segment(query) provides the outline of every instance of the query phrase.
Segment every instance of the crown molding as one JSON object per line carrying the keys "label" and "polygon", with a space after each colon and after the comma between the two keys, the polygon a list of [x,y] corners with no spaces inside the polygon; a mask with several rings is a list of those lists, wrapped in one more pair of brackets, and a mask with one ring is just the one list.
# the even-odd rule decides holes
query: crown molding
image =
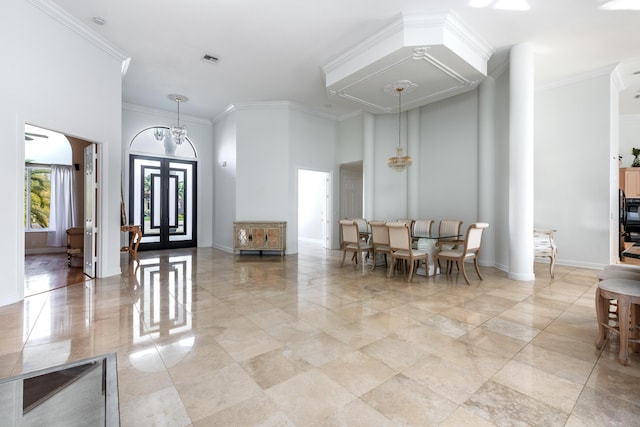
{"label": "crown molding", "polygon": [[602,67],[583,73],[578,74],[565,79],[561,79],[556,81],[544,84],[536,87],[536,91],[543,91],[557,88],[581,82],[598,77],[609,76],[615,71],[617,64],[613,64]]}
{"label": "crown molding", "polygon": [[[130,111],[149,115],[153,115],[159,117],[171,119],[175,119],[177,113],[147,107],[138,105],[137,104],[123,103],[121,109]],[[207,119],[195,116],[185,115],[181,113],[180,116],[181,121],[211,126],[212,125],[211,121]]]}
{"label": "crown molding", "polygon": [[103,51],[122,63],[121,70],[123,77],[126,73],[130,62],[130,57],[123,51],[79,20],[67,12],[56,4],[49,0],[26,0],[31,4],[43,12],[47,15],[82,37]]}
{"label": "crown molding", "polygon": [[321,118],[335,121],[339,121],[339,116],[314,109],[294,102],[286,101],[269,101],[265,102],[255,102],[230,104],[223,112],[214,117],[212,121],[214,124],[223,119],[232,112],[244,110],[274,110],[283,109],[300,112]]}
{"label": "crown molding", "polygon": [[364,111],[360,110],[355,110],[357,111],[350,112],[339,116],[338,121],[342,122],[347,120],[361,116],[363,116]]}
{"label": "crown molding", "polygon": [[628,88],[628,84],[624,79],[620,66],[616,66],[612,72],[611,75],[612,83],[617,90],[619,92]]}

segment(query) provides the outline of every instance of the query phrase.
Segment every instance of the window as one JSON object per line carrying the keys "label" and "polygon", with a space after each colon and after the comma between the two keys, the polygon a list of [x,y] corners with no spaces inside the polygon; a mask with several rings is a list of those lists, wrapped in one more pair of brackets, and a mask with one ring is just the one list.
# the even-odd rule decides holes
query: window
{"label": "window", "polygon": [[72,165],[72,150],[68,139],[62,134],[27,124],[25,124],[25,181],[24,210],[25,214],[24,221],[25,230],[29,231],[40,230],[47,230],[49,226],[51,194],[51,165]]}
{"label": "window", "polygon": [[24,223],[26,230],[47,229],[48,225],[50,209],[51,181],[51,168],[42,166],[25,166],[25,214]]}

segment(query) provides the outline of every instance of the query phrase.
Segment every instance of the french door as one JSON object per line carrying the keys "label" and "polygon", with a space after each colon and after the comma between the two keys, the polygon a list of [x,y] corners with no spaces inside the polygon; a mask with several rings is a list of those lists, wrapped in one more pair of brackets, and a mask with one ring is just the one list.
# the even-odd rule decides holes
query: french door
{"label": "french door", "polygon": [[139,225],[142,232],[142,238],[139,250],[152,249],[163,249],[187,247],[193,247],[197,246],[196,219],[196,162],[162,158],[158,158],[130,155],[130,184],[129,199],[130,213],[129,224],[134,225]]}

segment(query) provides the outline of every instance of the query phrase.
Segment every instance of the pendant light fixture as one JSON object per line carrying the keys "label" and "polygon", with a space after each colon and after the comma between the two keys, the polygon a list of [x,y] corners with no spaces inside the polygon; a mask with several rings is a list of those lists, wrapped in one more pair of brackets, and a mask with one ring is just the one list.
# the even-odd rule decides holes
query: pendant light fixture
{"label": "pendant light fixture", "polygon": [[396,156],[390,157],[387,161],[387,165],[392,169],[398,172],[404,171],[407,167],[411,166],[413,161],[410,156],[404,156],[403,150],[401,146],[401,116],[402,94],[417,86],[413,83],[407,80],[400,80],[384,87],[384,91],[392,95],[398,96],[398,145],[396,149]]}
{"label": "pendant light fixture", "polygon": [[180,125],[180,104],[183,102],[187,102],[188,98],[186,96],[177,94],[171,94],[167,97],[177,103],[177,124],[173,124],[170,129],[170,133],[176,145],[181,145],[187,137],[187,130],[185,125]]}

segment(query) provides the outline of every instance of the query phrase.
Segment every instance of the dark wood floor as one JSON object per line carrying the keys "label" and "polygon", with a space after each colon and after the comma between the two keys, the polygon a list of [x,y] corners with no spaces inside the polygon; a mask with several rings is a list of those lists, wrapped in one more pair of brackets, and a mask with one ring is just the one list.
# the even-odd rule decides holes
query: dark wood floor
{"label": "dark wood floor", "polygon": [[25,296],[29,296],[50,290],[67,286],[73,284],[77,284],[89,279],[88,276],[84,275],[81,267],[69,267],[67,261],[67,257],[66,253],[54,253],[50,254],[25,255]]}

